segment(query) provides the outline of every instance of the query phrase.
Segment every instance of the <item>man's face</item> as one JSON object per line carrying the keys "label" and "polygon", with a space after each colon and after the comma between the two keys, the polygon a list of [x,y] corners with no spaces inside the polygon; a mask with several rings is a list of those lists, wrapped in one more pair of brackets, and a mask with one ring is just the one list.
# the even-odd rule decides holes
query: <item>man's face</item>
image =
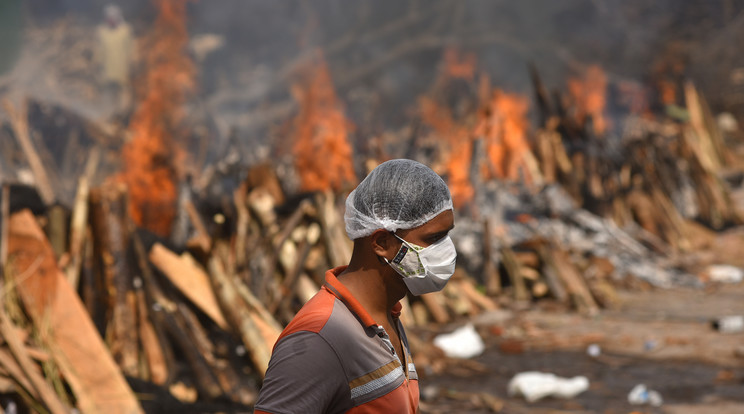
{"label": "man's face", "polygon": [[435,217],[426,223],[418,227],[410,229],[396,231],[397,235],[408,242],[422,247],[426,247],[438,241],[447,236],[450,231],[454,228],[454,215],[452,210],[446,210]]}

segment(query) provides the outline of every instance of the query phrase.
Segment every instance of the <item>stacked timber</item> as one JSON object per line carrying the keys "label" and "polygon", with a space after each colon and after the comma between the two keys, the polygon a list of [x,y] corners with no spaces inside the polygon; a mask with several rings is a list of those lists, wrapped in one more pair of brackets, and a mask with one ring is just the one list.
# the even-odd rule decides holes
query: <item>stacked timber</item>
{"label": "stacked timber", "polygon": [[[301,306],[320,289],[326,269],[348,263],[352,247],[345,235],[339,197],[331,193],[313,193],[288,201],[272,166],[260,165],[253,168],[233,194],[233,208],[211,217],[203,213],[202,200],[187,200],[188,238],[182,247],[136,227],[127,213],[127,188],[115,179],[90,189],[86,175],[81,178],[73,210],[62,217],[63,226],[55,225],[55,208],[36,216],[27,209],[10,211],[7,203],[14,198],[7,185],[2,200],[6,203],[2,225],[5,272],[4,291],[10,292],[0,308],[0,324],[5,340],[0,343],[0,384],[6,392],[18,392],[30,407],[41,407],[51,412],[67,412],[72,406],[83,412],[99,412],[102,406],[118,412],[139,412],[148,402],[138,400],[129,384],[136,380],[164,389],[184,403],[219,400],[231,407],[249,407],[254,401],[277,337]],[[498,308],[496,301],[480,292],[475,280],[460,270],[444,291],[404,301],[404,322],[412,326],[446,323]],[[67,229],[56,249],[50,241],[57,228]],[[224,232],[219,223],[226,220],[234,225],[234,231]],[[110,384],[98,387],[103,369]]]}

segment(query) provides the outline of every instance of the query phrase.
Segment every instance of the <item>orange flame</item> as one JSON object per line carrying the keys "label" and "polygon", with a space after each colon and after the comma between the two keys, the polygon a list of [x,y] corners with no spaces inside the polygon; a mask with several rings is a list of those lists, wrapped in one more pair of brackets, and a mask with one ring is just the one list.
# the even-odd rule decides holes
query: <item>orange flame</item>
{"label": "orange flame", "polygon": [[455,206],[462,206],[472,200],[474,193],[469,174],[472,150],[472,141],[468,130],[465,126],[457,124],[448,108],[440,105],[430,98],[423,97],[419,99],[420,112],[422,121],[432,127],[439,137],[443,138],[448,151],[445,163],[450,191]]}
{"label": "orange flame", "polygon": [[[527,112],[529,108],[529,102],[526,96],[505,93],[497,89],[491,89],[487,76],[482,75],[478,87],[478,95],[481,102],[481,108],[475,120],[475,127],[472,116],[462,121],[457,121],[451,110],[445,105],[439,104],[432,98],[424,97],[419,99],[420,114],[423,122],[432,128],[436,134],[444,143],[443,150],[448,182],[455,206],[462,206],[471,201],[475,194],[471,176],[475,136],[482,138],[491,168],[481,172],[485,178],[532,179],[526,164],[526,155],[530,150],[527,134],[528,129]],[[458,78],[473,79],[475,74],[475,57],[469,54],[462,58],[455,49],[446,49],[444,55],[444,63],[441,75],[437,82],[439,86],[451,79]]]}
{"label": "orange flame", "polygon": [[568,82],[568,86],[569,92],[575,104],[576,116],[577,121],[582,125],[590,116],[593,122],[593,130],[598,135],[603,135],[606,131],[609,125],[604,113],[606,102],[607,77],[603,70],[598,66],[592,65],[586,71],[584,79],[571,78]]}
{"label": "orange flame", "polygon": [[185,0],[158,0],[159,14],[152,30],[144,40],[143,46],[145,65],[144,75],[138,82],[140,99],[130,122],[131,140],[125,144],[123,150],[124,168],[121,178],[129,188],[129,213],[136,224],[162,236],[169,236],[175,213],[175,205],[177,194],[177,184],[176,159],[178,155],[173,135],[173,131],[182,117],[181,108],[187,94],[194,86],[193,80],[195,71],[192,63],[184,51],[188,41],[188,35],[185,22],[186,15]]}
{"label": "orange flame", "polygon": [[354,126],[346,118],[333,86],[327,65],[321,56],[313,67],[309,69],[303,82],[299,85],[294,85],[292,91],[301,108],[294,120],[294,146],[295,166],[300,177],[302,191],[311,191],[332,189],[337,192],[357,181],[352,162],[352,149],[348,141],[348,135]]}
{"label": "orange flame", "polygon": [[529,106],[529,99],[524,95],[506,93],[494,88],[490,97],[481,110],[480,119],[474,131],[475,135],[483,138],[486,147],[486,151],[493,170],[485,172],[486,178],[503,178],[515,180],[520,179],[520,170],[526,179],[530,179],[525,166],[525,154],[530,151],[527,135],[528,126],[527,113]]}

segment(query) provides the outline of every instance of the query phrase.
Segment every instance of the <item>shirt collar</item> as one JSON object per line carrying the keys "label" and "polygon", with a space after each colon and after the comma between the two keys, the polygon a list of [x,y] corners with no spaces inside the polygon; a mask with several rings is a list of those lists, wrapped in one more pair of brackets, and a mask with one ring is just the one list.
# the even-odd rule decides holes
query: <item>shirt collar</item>
{"label": "shirt collar", "polygon": [[[323,287],[343,302],[361,321],[366,326],[379,326],[347,288],[338,280],[337,276],[346,270],[347,266],[340,266],[329,270],[325,274],[325,283]],[[400,315],[402,306],[399,301],[393,308],[392,316],[397,319]]]}

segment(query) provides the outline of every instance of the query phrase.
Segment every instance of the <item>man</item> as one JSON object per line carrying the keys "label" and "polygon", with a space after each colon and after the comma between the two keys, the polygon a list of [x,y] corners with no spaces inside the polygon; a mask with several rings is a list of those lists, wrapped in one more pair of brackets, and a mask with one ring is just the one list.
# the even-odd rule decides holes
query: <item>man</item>
{"label": "man", "polygon": [[116,111],[125,111],[132,102],[131,80],[131,72],[135,57],[136,48],[131,26],[124,20],[121,10],[116,5],[107,5],[104,9],[104,22],[97,28],[99,45],[97,58],[101,71],[101,80],[107,92],[115,96]]}
{"label": "man", "polygon": [[347,198],[344,220],[347,234],[355,242],[350,264],[327,271],[325,285],[298,313],[282,333],[275,347],[256,406],[256,413],[418,413],[419,391],[416,369],[412,361],[405,333],[398,318],[401,306],[399,302],[408,292],[415,295],[441,290],[455,270],[456,251],[448,233],[455,226],[450,193],[444,181],[428,167],[412,160],[391,160],[376,167]]}

